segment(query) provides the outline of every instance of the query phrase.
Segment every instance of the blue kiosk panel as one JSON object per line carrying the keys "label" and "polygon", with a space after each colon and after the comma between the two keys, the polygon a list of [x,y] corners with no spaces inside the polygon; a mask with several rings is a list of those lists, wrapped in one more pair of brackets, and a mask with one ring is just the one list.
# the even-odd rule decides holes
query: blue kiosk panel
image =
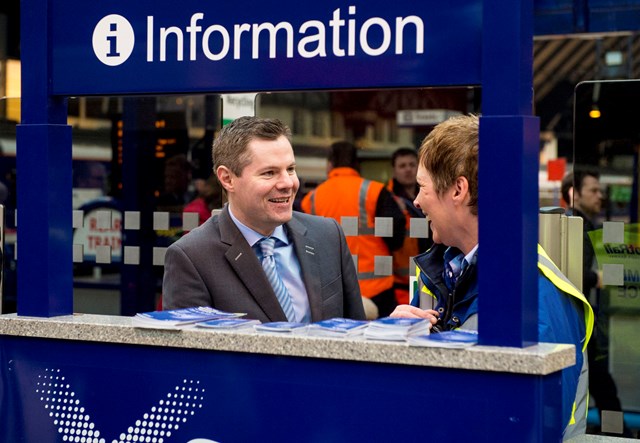
{"label": "blue kiosk panel", "polygon": [[556,392],[560,382],[558,373],[543,377],[526,375],[252,354],[10,337],[5,337],[0,357],[5,388],[0,415],[0,441],[31,442],[78,441],[76,435],[92,439],[86,441],[129,442],[136,436],[144,441],[187,442],[200,438],[218,442],[280,441],[330,442],[497,441],[544,442],[555,441],[562,432],[559,415],[560,395],[543,395]]}

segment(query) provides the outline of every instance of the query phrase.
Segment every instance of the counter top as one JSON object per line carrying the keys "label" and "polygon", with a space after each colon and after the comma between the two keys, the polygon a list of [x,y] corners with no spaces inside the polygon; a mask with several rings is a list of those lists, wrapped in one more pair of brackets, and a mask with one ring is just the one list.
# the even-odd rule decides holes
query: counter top
{"label": "counter top", "polygon": [[39,338],[182,348],[330,359],[421,366],[439,367],[539,375],[545,375],[575,364],[574,345],[540,343],[526,348],[475,346],[463,349],[423,348],[411,347],[401,342],[385,342],[360,339],[336,339],[332,338],[265,334],[251,331],[241,332],[215,331],[194,327],[178,330],[157,330],[132,327],[132,317],[79,314],[46,318],[18,316],[14,314],[0,315],[0,335]]}

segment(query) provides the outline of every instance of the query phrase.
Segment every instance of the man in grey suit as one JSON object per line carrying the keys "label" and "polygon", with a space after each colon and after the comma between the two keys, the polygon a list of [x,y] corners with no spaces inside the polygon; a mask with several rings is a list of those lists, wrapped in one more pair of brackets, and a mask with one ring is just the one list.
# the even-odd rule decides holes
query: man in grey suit
{"label": "man in grey suit", "polygon": [[197,306],[209,306],[229,312],[244,312],[248,317],[266,322],[287,320],[280,293],[276,294],[261,264],[263,255],[259,244],[266,238],[275,238],[274,256],[278,275],[285,288],[294,312],[290,314],[296,322],[312,322],[335,317],[365,319],[355,267],[342,230],[334,220],[293,212],[292,205],[299,186],[289,128],[278,120],[243,116],[223,128],[213,145],[214,170],[228,197],[228,203],[220,214],[211,218],[170,246],[166,252],[163,286],[163,308],[170,309]]}

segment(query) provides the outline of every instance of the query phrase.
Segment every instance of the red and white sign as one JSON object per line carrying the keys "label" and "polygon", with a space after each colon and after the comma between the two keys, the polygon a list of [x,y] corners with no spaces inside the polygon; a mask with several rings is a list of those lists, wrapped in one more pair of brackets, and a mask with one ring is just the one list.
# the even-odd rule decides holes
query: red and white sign
{"label": "red and white sign", "polygon": [[74,234],[73,243],[83,245],[83,257],[84,261],[95,261],[98,248],[105,246],[111,247],[111,262],[120,262],[122,255],[122,234],[121,230],[122,222],[122,213],[118,210],[111,208],[97,208],[84,213],[83,226],[75,229]]}

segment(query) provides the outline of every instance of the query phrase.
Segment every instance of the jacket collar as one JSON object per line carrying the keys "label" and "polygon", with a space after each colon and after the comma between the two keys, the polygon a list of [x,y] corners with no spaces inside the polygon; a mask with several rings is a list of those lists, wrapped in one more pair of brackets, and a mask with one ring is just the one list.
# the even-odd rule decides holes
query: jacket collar
{"label": "jacket collar", "polygon": [[347,176],[354,177],[360,177],[360,175],[357,170],[354,169],[350,167],[338,167],[331,169],[328,174],[328,178],[330,179],[336,177],[343,177]]}
{"label": "jacket collar", "polygon": [[[468,318],[477,313],[478,284],[477,279],[477,251],[470,264],[463,274],[459,277],[457,282],[450,316],[446,320],[448,329],[458,327],[465,322]],[[444,257],[447,246],[440,244],[434,244],[428,251],[415,257],[415,261],[420,271],[422,281],[436,297],[436,304],[435,309],[444,313],[447,307],[449,292],[441,275],[444,268]]]}
{"label": "jacket collar", "polygon": [[[271,288],[265,275],[256,274],[254,270],[260,266],[257,256],[231,218],[226,205],[219,215],[220,237],[222,242],[230,246],[225,255],[227,259],[254,298],[260,305],[271,321],[282,321],[286,318],[275,296],[265,296],[265,288]],[[321,247],[313,239],[309,237],[306,225],[299,220],[302,215],[294,211],[292,219],[285,224],[289,238],[292,242],[301,267],[303,281],[306,288],[310,306],[312,321],[318,321],[322,319],[321,272],[318,256]]]}

